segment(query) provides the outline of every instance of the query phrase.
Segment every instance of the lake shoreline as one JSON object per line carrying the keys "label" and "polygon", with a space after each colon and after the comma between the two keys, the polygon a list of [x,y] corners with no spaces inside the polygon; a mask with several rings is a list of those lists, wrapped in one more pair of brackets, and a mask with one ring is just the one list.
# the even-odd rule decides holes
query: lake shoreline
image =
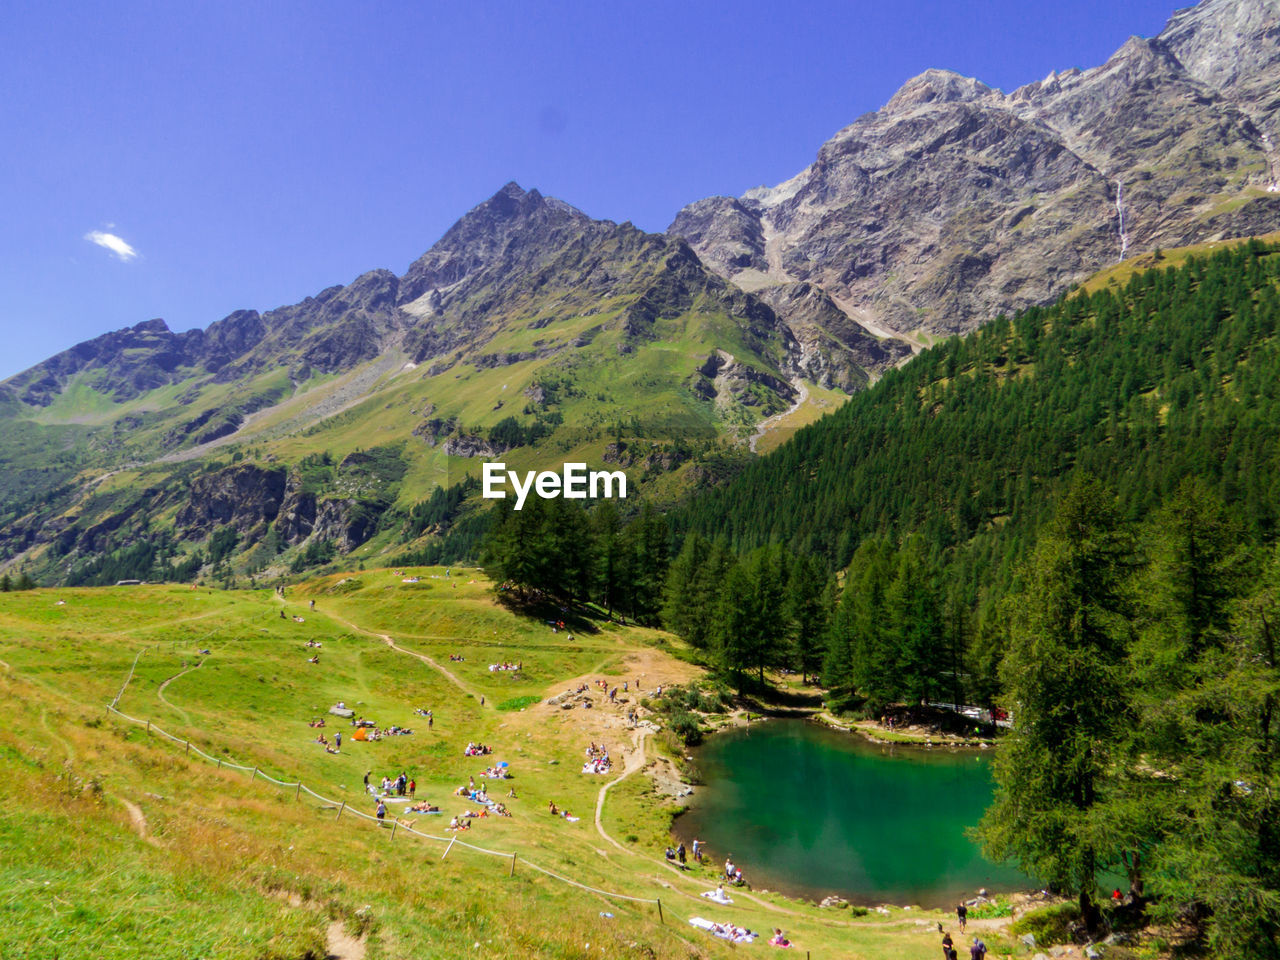
{"label": "lake shoreline", "polygon": [[874,721],[842,720],[824,709],[812,713],[806,720],[843,732],[857,734],[870,741],[880,744],[897,744],[927,748],[942,747],[957,749],[993,749],[997,741],[988,738],[974,737],[963,737],[951,734],[922,731],[917,727],[909,727],[903,730],[886,730]]}
{"label": "lake shoreline", "polygon": [[[956,889],[939,897],[935,894],[918,898],[894,898],[892,894],[860,893],[837,882],[819,887],[788,879],[762,859],[749,858],[744,867],[753,860],[760,871],[755,890],[774,894],[796,902],[822,905],[823,900],[830,898],[829,907],[848,905],[874,912],[947,910],[946,904],[971,899],[982,902],[983,885],[992,892],[987,896],[1013,897],[1028,894],[1033,887],[992,878],[978,881],[966,889]],[[752,713],[749,722],[743,710],[726,717],[707,734],[701,749],[690,752],[696,761],[702,749],[719,740],[715,733],[743,732],[757,726],[774,728],[777,720],[803,721],[804,725],[829,730],[834,734],[860,734],[855,739],[879,747],[909,747],[902,755],[946,757],[965,755],[976,756],[991,744],[958,737],[942,740],[935,735],[931,743],[926,733],[912,738],[891,739],[874,736],[854,723],[839,720],[824,711],[807,711],[788,711],[775,715]],[[695,802],[672,812],[669,830],[673,846],[681,841],[688,847],[692,839],[700,833],[696,809],[699,803]],[[703,769],[702,783],[694,782],[696,796],[710,789],[711,770]],[[708,883],[715,883],[715,874],[713,859],[701,868],[689,864],[695,872],[707,871]],[[722,851],[717,850],[710,855],[717,857],[747,844],[734,840]],[[726,844],[713,838],[711,843],[717,848]],[[681,775],[681,782],[688,785],[690,779]],[[702,827],[703,841],[708,840]],[[934,750],[944,746],[952,749]]]}

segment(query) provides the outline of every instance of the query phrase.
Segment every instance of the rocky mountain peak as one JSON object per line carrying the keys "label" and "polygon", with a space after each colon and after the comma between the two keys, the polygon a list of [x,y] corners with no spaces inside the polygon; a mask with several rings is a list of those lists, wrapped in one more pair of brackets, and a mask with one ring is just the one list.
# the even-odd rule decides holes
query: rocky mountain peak
{"label": "rocky mountain peak", "polygon": [[997,94],[993,89],[980,81],[946,69],[928,69],[905,83],[884,106],[883,112],[900,113],[925,104],[939,102],[955,102],[964,103],[982,100]]}
{"label": "rocky mountain peak", "polygon": [[1185,75],[1185,69],[1178,59],[1160,39],[1131,36],[1108,60],[1103,66],[1090,73],[1118,75],[1121,80],[1130,84],[1158,77],[1171,77]]}
{"label": "rocky mountain peak", "polygon": [[[763,296],[765,288],[803,281],[821,288],[848,317],[879,337],[965,332],[992,317],[1051,300],[1072,282],[1133,251],[1272,231],[1280,227],[1280,74],[1280,0],[1205,0],[1198,7],[1178,12],[1157,38],[1130,37],[1103,65],[1056,72],[1007,94],[950,70],[929,70],[907,81],[880,111],[861,116],[820,147],[814,163],[781,185],[749,191],[736,201],[714,197],[684,207],[669,229],[686,237],[706,264]],[[766,299],[799,321],[796,298],[775,295]]]}
{"label": "rocky mountain peak", "polygon": [[431,249],[411,265],[401,283],[400,302],[409,303],[432,291],[449,287],[488,265],[526,253],[536,246],[554,245],[567,236],[580,234],[596,222],[573,206],[557,199],[545,197],[535,189],[527,191],[513,181],[508,183],[487,200],[479,204],[457,221]]}

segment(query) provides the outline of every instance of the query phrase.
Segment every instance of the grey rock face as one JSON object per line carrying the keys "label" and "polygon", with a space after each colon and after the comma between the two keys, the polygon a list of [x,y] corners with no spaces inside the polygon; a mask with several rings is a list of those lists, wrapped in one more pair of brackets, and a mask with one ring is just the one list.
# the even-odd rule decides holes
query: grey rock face
{"label": "grey rock face", "polygon": [[[1266,187],[1277,180],[1273,127],[1280,116],[1280,0],[1208,0],[1177,13],[1157,39],[1130,38],[1102,67],[1054,74],[1007,94],[946,70],[931,70],[907,82],[882,109],[858,119],[822,146],[813,165],[781,185],[696,202],[678,213],[668,232],[687,238],[707,265],[763,296],[795,330],[801,299],[763,292],[799,282],[818,287],[850,318],[871,332],[905,337],[918,332],[934,336],[967,331],[998,314],[1051,300],[1073,282],[1131,252],[1280,228]],[[798,340],[814,342],[811,319]]]}
{"label": "grey rock face", "polygon": [[265,469],[251,465],[237,465],[215,473],[199,476],[193,480],[187,501],[179,510],[175,518],[175,527],[186,536],[194,539],[208,534],[216,527],[232,525],[243,533],[276,518],[285,493],[286,473],[284,469]]}

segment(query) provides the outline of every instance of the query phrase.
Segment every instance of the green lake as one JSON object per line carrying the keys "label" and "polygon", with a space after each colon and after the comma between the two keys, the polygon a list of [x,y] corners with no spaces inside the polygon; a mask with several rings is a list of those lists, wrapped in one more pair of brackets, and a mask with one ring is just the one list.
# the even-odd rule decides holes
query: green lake
{"label": "green lake", "polygon": [[815,898],[835,894],[855,903],[946,906],[973,896],[983,887],[993,892],[1030,888],[1032,883],[1013,867],[989,863],[964,832],[977,823],[993,795],[989,751],[874,744],[859,736],[796,720],[775,720],[716,735],[696,752],[704,784],[695,788],[689,811],[677,819],[674,831],[687,845],[695,836],[707,844],[717,866],[730,854],[752,886]]}

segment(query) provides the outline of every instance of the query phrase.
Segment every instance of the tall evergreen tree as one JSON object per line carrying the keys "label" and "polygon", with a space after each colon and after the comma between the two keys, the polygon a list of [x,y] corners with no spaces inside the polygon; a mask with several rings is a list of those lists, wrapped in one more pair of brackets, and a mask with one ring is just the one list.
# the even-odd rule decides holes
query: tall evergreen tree
{"label": "tall evergreen tree", "polygon": [[1238,550],[1239,527],[1220,500],[1201,483],[1185,483],[1156,516],[1144,635],[1133,657],[1143,705],[1135,756],[1161,774],[1139,778],[1133,818],[1149,831],[1151,891],[1157,895],[1155,914],[1168,918],[1197,904],[1206,908],[1208,938],[1213,949],[1249,960],[1280,957],[1280,726],[1275,713],[1280,700],[1280,666],[1277,662],[1277,629],[1280,624],[1280,554],[1270,563],[1252,596],[1241,605],[1234,601],[1245,593],[1245,566]]}
{"label": "tall evergreen tree", "polygon": [[801,671],[803,682],[807,682],[809,675],[820,669],[824,644],[829,627],[834,586],[821,561],[810,555],[798,555],[791,559],[787,585],[786,611],[791,630],[790,654],[792,668]]}
{"label": "tall evergreen tree", "polygon": [[780,549],[771,546],[756,549],[732,566],[725,578],[713,631],[716,653],[721,669],[735,677],[737,687],[742,690],[744,673],[755,670],[761,683],[767,668],[778,664],[784,651],[788,625],[784,606],[786,594]]}
{"label": "tall evergreen tree", "polygon": [[1088,479],[1073,484],[1036,549],[1027,577],[1027,589],[1015,605],[1009,649],[1001,674],[1015,726],[995,761],[996,795],[978,830],[987,854],[996,860],[1015,859],[1028,874],[1057,889],[1071,891],[1079,898],[1081,912],[1091,929],[1097,924],[1096,877],[1116,860],[1118,852],[1100,845],[1093,822],[1107,798],[1108,779],[1129,723],[1126,662],[1130,636],[1129,603],[1125,588],[1134,551],[1131,537],[1122,526],[1113,494],[1096,481]]}

